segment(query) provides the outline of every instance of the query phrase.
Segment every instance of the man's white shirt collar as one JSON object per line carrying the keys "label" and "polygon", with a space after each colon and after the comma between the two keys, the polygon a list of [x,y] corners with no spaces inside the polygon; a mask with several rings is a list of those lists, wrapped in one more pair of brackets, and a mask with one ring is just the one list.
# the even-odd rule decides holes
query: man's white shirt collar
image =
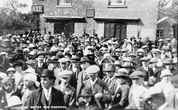
{"label": "man's white shirt collar", "polygon": [[93,86],[96,82],[98,78],[97,77],[94,81],[90,80],[91,85]]}
{"label": "man's white shirt collar", "polygon": [[49,99],[51,95],[52,87],[51,87],[47,90],[44,86],[43,89],[45,96],[48,102],[49,100]]}

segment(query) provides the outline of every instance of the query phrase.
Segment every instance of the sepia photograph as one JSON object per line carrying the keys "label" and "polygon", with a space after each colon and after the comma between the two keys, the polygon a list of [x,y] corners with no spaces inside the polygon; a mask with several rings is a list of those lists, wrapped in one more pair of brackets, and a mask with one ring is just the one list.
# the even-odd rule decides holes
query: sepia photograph
{"label": "sepia photograph", "polygon": [[178,0],[0,0],[0,110],[178,110],[178,58],[177,54],[178,22]]}

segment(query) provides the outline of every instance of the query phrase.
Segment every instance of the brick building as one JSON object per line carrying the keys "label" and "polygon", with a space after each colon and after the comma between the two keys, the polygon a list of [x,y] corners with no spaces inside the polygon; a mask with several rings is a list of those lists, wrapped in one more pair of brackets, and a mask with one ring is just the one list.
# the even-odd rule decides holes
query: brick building
{"label": "brick building", "polygon": [[156,35],[158,8],[157,8],[159,0],[33,0],[33,5],[44,5],[44,13],[40,15],[40,27],[42,34],[46,34],[50,31],[53,33],[59,33],[63,32],[67,35],[74,33],[80,37],[85,31],[90,34],[96,33],[100,36],[109,37],[115,36],[120,38],[126,35],[127,37],[136,36],[140,36],[144,38],[148,36],[153,40]]}

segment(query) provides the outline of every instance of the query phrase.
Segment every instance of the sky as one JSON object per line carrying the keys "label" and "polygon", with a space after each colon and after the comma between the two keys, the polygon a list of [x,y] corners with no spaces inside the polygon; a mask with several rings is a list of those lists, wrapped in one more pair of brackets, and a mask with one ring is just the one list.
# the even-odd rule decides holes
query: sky
{"label": "sky", "polygon": [[[25,3],[29,6],[24,10],[23,11],[23,12],[27,12],[31,11],[32,0],[16,0],[20,3]],[[2,7],[4,2],[9,1],[7,0],[0,0],[0,7]]]}

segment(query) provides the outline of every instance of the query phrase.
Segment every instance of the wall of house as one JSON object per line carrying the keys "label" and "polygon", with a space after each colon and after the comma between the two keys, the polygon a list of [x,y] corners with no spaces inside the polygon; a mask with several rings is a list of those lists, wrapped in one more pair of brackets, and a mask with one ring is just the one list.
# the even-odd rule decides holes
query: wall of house
{"label": "wall of house", "polygon": [[[91,9],[91,8],[95,9],[95,16],[98,17],[111,17],[128,18],[132,19],[133,18],[140,18],[140,22],[132,22],[131,20],[127,21],[127,36],[129,37],[133,36],[137,36],[138,30],[141,30],[140,35],[143,39],[149,35],[150,39],[154,40],[156,36],[156,26],[158,11],[157,7],[158,5],[158,1],[160,0],[126,0],[126,2],[125,7],[108,7],[108,0],[72,0],[73,4],[72,3],[72,7],[58,7],[57,4],[57,0],[42,0],[44,1],[37,0],[33,0],[33,4],[37,4],[44,5],[44,14],[41,15],[41,26],[42,34],[45,27],[52,32],[53,32],[53,23],[50,24],[45,22],[43,16],[76,16],[85,17],[86,15],[86,9]],[[85,23],[75,23],[75,35],[79,35],[83,34],[83,28],[85,28],[87,33],[92,34],[94,29],[99,36],[104,36],[104,23],[98,23],[94,20],[91,18],[87,18],[87,24]]]}

